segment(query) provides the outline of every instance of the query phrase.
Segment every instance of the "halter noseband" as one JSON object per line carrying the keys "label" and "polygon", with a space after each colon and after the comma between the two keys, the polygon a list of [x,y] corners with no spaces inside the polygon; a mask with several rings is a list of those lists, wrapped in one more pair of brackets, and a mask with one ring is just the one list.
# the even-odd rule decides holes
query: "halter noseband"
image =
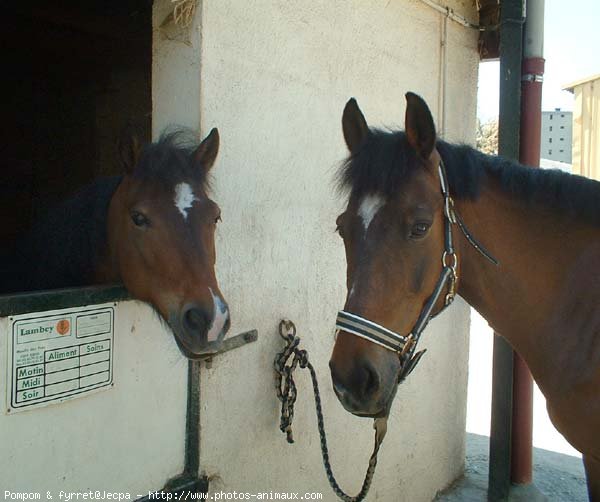
{"label": "halter noseband", "polygon": [[[412,371],[427,349],[415,353],[416,346],[422,333],[430,320],[441,312],[453,302],[456,294],[456,285],[458,278],[458,259],[454,249],[452,233],[452,225],[457,224],[469,242],[478,252],[495,265],[499,265],[498,261],[478,242],[473,238],[455,209],[453,200],[450,195],[445,168],[441,159],[438,168],[441,192],[444,199],[445,233],[444,242],[445,248],[441,259],[443,268],[432,294],[427,301],[410,333],[405,336],[399,334],[360,316],[343,310],[339,311],[336,321],[336,330],[344,331],[379,345],[398,354],[400,358],[401,366],[398,378],[398,383],[402,382]],[[438,313],[431,314],[445,288],[447,288],[444,305]]]}

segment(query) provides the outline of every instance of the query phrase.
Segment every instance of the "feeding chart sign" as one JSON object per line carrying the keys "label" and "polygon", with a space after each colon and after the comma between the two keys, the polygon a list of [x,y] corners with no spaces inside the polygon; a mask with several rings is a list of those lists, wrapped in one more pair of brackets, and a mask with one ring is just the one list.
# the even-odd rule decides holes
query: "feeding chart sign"
{"label": "feeding chart sign", "polygon": [[19,411],[77,397],[98,389],[112,386],[113,340],[114,336],[114,306],[86,307],[15,316],[9,319],[9,363],[8,407],[9,411]]}

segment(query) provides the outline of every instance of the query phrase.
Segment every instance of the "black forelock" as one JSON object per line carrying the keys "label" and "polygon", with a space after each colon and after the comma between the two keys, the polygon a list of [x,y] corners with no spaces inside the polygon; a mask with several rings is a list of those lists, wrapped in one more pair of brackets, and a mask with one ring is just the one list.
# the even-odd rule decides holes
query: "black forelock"
{"label": "black forelock", "polygon": [[139,179],[150,181],[156,181],[162,184],[171,186],[183,180],[193,181],[201,184],[204,188],[208,188],[207,170],[202,168],[193,157],[199,143],[194,132],[188,129],[178,128],[163,132],[158,141],[145,145],[142,150],[139,160],[133,172],[133,177]]}
{"label": "black forelock", "polygon": [[[486,155],[467,145],[456,145],[438,140],[436,146],[445,166],[452,196],[458,200],[464,199],[476,200],[486,182],[491,179],[496,180],[503,191],[529,203],[538,204],[558,210],[566,215],[584,220],[594,225],[600,225],[600,182],[557,170],[533,169],[498,156]],[[413,172],[423,166],[408,143],[405,133],[401,131],[385,131],[373,129],[358,150],[348,157],[339,170],[337,178],[339,189],[359,198],[369,193],[380,193],[387,197],[395,195]]]}
{"label": "black forelock", "polygon": [[409,145],[405,133],[401,131],[392,132],[375,129],[371,129],[366,139],[360,147],[346,159],[338,173],[338,187],[344,192],[349,191],[354,196],[359,197],[371,193],[380,193],[387,196],[397,193],[407,178],[416,168],[418,164],[417,157]]}

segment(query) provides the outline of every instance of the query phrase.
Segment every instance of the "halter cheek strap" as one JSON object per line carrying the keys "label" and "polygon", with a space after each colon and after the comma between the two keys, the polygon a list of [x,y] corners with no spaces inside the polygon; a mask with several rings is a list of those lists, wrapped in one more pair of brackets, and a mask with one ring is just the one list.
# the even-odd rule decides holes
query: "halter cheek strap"
{"label": "halter cheek strap", "polygon": [[[499,265],[498,261],[477,241],[473,237],[455,210],[453,201],[450,195],[444,164],[441,160],[438,169],[440,181],[440,186],[444,201],[445,230],[444,235],[444,251],[441,258],[442,270],[433,292],[424,306],[410,334],[405,336],[399,334],[363,317],[343,310],[339,312],[336,321],[336,329],[355,335],[397,353],[400,357],[401,367],[398,379],[400,384],[412,371],[422,357],[426,350],[415,353],[416,347],[422,333],[430,320],[452,303],[456,294],[456,285],[458,278],[458,259],[454,249],[452,231],[452,225],[456,224],[461,230],[471,245],[488,260],[495,265]],[[433,311],[445,289],[444,307],[434,315]]]}

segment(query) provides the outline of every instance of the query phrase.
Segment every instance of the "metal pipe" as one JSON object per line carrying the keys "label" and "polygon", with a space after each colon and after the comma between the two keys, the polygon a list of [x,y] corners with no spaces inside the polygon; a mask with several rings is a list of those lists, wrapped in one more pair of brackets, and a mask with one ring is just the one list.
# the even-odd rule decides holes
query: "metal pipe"
{"label": "metal pipe", "polygon": [[[517,161],[519,153],[520,99],[522,48],[522,29],[524,10],[524,0],[503,0],[500,13],[500,93],[498,146],[500,155]],[[490,433],[490,456],[488,486],[488,500],[493,501],[506,500],[509,494],[510,483],[512,404],[513,352],[509,344],[499,336],[495,334],[494,343],[492,394],[492,415]]]}
{"label": "metal pipe", "polygon": [[440,43],[440,71],[438,97],[438,112],[439,136],[443,139],[445,139],[446,127],[446,114],[447,74],[448,34],[448,16],[444,15],[442,19]]}
{"label": "metal pipe", "polygon": [[430,7],[445,15],[452,20],[465,27],[472,28],[472,29],[481,30],[480,26],[469,21],[468,19],[461,15],[456,13],[453,9],[447,6],[443,6],[432,0],[420,0],[424,3]]}
{"label": "metal pipe", "polygon": [[527,0],[526,5],[526,12],[525,35],[523,50],[524,59],[531,58],[543,58],[544,36],[544,22],[545,0]]}
{"label": "metal pipe", "polygon": [[[524,39],[521,86],[521,116],[519,161],[523,164],[539,168],[541,140],[541,107],[544,66],[543,51],[544,16],[544,0],[527,0],[526,20],[524,31]],[[533,422],[533,379],[525,361],[515,353],[514,357],[513,380],[512,448],[511,461],[511,481],[516,484],[530,484],[532,480],[532,444]]]}

